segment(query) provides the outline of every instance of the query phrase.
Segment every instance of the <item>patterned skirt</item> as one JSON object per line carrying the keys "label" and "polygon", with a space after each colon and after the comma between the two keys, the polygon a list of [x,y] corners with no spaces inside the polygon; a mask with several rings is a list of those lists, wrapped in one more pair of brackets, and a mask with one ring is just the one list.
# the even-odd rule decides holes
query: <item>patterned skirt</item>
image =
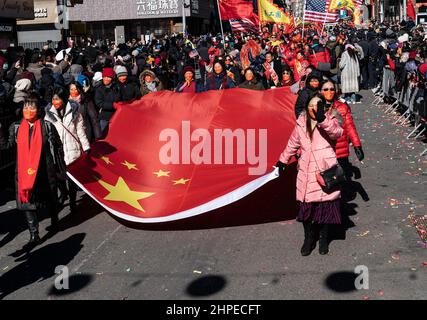
{"label": "patterned skirt", "polygon": [[299,212],[297,216],[297,221],[302,222],[308,221],[312,221],[319,224],[341,224],[340,199],[322,202],[314,202],[308,203],[304,202],[300,203],[300,207]]}

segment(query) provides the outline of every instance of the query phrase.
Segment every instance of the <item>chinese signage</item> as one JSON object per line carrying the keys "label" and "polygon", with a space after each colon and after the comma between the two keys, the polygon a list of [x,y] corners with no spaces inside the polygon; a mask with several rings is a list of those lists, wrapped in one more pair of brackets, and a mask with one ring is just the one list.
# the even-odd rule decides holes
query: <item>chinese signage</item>
{"label": "chinese signage", "polygon": [[78,4],[73,7],[68,9],[69,15],[69,19],[72,21],[83,21],[81,22],[100,21],[122,20],[137,19],[164,18],[180,17],[182,14],[182,0],[97,0],[85,0],[82,4]]}
{"label": "chinese signage", "polygon": [[29,19],[34,19],[34,0],[0,0],[0,17],[3,18]]}
{"label": "chinese signage", "polygon": [[179,13],[180,4],[178,4],[178,0],[136,0],[137,6],[137,15],[140,17],[145,16],[162,15],[178,15]]}

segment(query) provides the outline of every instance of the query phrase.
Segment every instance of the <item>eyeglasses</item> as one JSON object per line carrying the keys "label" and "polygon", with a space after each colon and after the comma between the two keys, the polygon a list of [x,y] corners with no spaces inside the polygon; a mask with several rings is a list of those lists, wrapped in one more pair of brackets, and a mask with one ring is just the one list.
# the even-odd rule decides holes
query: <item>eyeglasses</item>
{"label": "eyeglasses", "polygon": [[336,91],[335,88],[325,88],[321,90],[325,92],[330,91],[335,92]]}

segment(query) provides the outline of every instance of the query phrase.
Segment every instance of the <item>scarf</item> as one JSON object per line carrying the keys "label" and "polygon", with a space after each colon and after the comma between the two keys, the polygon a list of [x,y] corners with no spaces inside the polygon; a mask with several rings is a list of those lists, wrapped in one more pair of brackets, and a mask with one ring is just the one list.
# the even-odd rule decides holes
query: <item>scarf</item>
{"label": "scarf", "polygon": [[157,92],[156,85],[157,84],[153,81],[150,83],[146,83],[146,85],[149,91],[153,92]]}
{"label": "scarf", "polygon": [[70,100],[77,102],[78,104],[82,104],[81,103],[82,98],[80,94],[79,96],[75,97],[74,98],[70,96]]}
{"label": "scarf", "polygon": [[30,141],[30,127],[29,123],[25,120],[23,120],[19,128],[17,135],[17,155],[18,177],[18,198],[21,203],[28,203],[30,199],[36,179],[39,166],[42,149],[42,132],[41,121],[37,120],[33,125]]}

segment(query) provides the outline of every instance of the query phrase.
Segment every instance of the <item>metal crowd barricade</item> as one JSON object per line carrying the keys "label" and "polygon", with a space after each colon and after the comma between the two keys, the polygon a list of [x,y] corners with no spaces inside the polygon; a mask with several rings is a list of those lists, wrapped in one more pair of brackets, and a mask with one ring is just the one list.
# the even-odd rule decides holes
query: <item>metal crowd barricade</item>
{"label": "metal crowd barricade", "polygon": [[[390,114],[401,111],[402,109],[402,113],[394,123],[403,125],[409,121],[411,117],[415,118],[415,125],[413,129],[406,138],[409,139],[415,135],[414,139],[418,139],[423,133],[427,131],[427,107],[424,98],[425,94],[416,83],[412,83],[402,91],[393,93],[394,102],[392,104],[383,102],[386,95],[381,88],[376,94],[376,97],[372,103],[373,106],[386,106],[385,113]],[[419,155],[423,156],[427,154],[427,148]]]}

